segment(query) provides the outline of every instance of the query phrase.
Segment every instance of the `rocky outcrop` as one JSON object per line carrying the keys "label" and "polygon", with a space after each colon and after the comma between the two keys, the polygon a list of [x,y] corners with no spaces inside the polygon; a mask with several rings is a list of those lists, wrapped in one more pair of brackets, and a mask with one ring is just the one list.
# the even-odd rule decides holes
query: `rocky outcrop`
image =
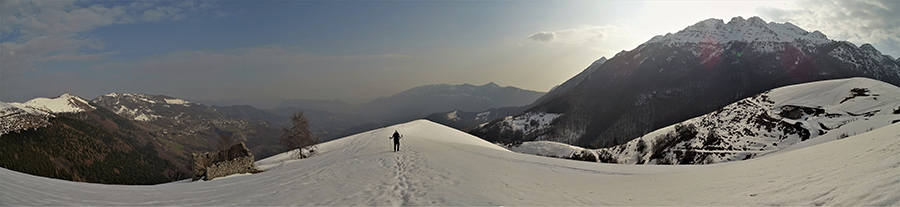
{"label": "rocky outcrop", "polygon": [[241,142],[232,146],[226,150],[207,153],[193,153],[193,180],[195,181],[201,179],[208,180],[233,174],[248,173],[253,173],[258,172],[254,165],[254,157],[250,151],[243,142]]}

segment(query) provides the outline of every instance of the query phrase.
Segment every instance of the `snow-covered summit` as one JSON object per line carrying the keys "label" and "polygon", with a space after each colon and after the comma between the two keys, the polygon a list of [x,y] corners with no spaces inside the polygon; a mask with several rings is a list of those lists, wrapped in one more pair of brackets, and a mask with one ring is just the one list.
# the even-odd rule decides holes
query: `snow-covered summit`
{"label": "snow-covered summit", "polygon": [[77,96],[66,93],[54,98],[36,98],[28,101],[24,103],[24,106],[44,111],[50,113],[68,113],[81,112],[96,109],[96,108],[92,106],[85,100]]}
{"label": "snow-covered summit", "polygon": [[66,93],[54,98],[45,98],[41,97],[30,100],[23,103],[8,103],[0,102],[0,135],[12,132],[42,127],[48,125],[48,118],[57,113],[74,113],[95,110],[96,108],[83,99],[77,96]]}
{"label": "snow-covered summit", "polygon": [[[830,40],[819,32],[808,32],[790,23],[767,23],[758,17],[747,19],[738,17],[727,21],[716,19],[703,20],[676,33],[658,36],[631,50],[620,52],[573,84],[564,83],[537,100],[526,111],[564,114],[551,123],[548,130],[534,133],[547,133],[545,140],[565,143],[587,148],[603,148],[618,145],[657,129],[708,113],[752,95],[783,86],[808,82],[853,77],[865,77],[900,86],[900,65],[891,57],[881,54],[869,45],[858,47],[845,41]],[[544,134],[514,135],[515,131],[503,131],[496,122],[469,131],[487,140],[509,144],[531,140]]]}
{"label": "snow-covered summit", "polygon": [[735,41],[746,42],[796,42],[801,41],[810,44],[817,45],[831,42],[825,35],[818,31],[809,32],[788,22],[782,23],[771,22],[767,23],[760,18],[755,16],[745,20],[741,17],[734,17],[727,23],[720,19],[711,18],[697,23],[673,34],[669,33],[663,36],[659,35],[654,37],[645,44],[654,43],[672,44],[695,43],[721,44]]}

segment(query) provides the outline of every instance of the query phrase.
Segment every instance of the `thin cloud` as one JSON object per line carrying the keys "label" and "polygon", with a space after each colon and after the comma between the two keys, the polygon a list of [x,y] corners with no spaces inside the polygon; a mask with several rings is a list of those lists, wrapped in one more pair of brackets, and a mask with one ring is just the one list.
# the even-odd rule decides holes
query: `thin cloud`
{"label": "thin cloud", "polygon": [[581,26],[576,28],[546,32],[544,31],[536,33],[528,37],[529,40],[545,42],[555,42],[568,45],[580,45],[591,44],[598,41],[605,41],[617,38],[623,38],[628,36],[629,31],[627,29],[620,27],[607,25],[605,26]]}
{"label": "thin cloud", "polygon": [[555,35],[553,32],[543,32],[543,31],[534,34],[528,37],[529,40],[543,42],[548,42],[554,39]]}
{"label": "thin cloud", "polygon": [[110,52],[107,52],[91,54],[80,54],[64,53],[51,56],[43,57],[36,60],[38,61],[94,61],[102,59],[110,55],[117,54],[119,52],[114,51]]}
{"label": "thin cloud", "polygon": [[[34,62],[43,61],[41,60],[53,56],[68,54],[59,51],[75,50],[79,48],[87,48],[98,49],[103,48],[103,44],[95,40],[76,37],[70,37],[59,35],[38,36],[38,37],[22,42],[8,42],[0,43],[0,61],[2,64],[3,79],[5,80],[9,78],[16,77],[34,69]],[[73,56],[80,56],[84,54],[70,54]]]}
{"label": "thin cloud", "polygon": [[761,7],[757,9],[761,16],[779,22],[786,21],[791,22],[807,30],[819,30],[833,39],[844,40],[857,43],[870,43],[886,54],[900,55],[900,16],[900,1],[854,1],[832,0],[807,0],[795,2],[791,7],[780,8],[776,7]]}
{"label": "thin cloud", "polygon": [[610,56],[623,49],[636,46],[642,40],[637,40],[632,34],[632,29],[624,27],[610,25],[600,26],[585,25],[574,28],[552,31],[542,31],[531,35],[527,38],[525,43],[518,44],[523,45],[531,42],[550,43],[546,45],[552,45],[564,47],[578,47],[601,52],[605,56]]}
{"label": "thin cloud", "polygon": [[167,20],[175,21],[187,19],[188,15],[184,10],[199,10],[216,7],[206,2],[198,4],[191,2],[160,2],[138,1],[123,5],[108,6],[97,4],[86,6],[80,6],[74,1],[13,1],[0,1],[0,36],[7,41],[0,43],[0,63],[3,69],[3,80],[17,77],[27,72],[36,70],[35,63],[42,61],[86,61],[99,60],[116,52],[112,51],[93,53],[84,53],[85,49],[101,49],[105,46],[100,40],[84,37],[83,33],[102,27],[118,24],[128,24],[140,22],[153,22]]}

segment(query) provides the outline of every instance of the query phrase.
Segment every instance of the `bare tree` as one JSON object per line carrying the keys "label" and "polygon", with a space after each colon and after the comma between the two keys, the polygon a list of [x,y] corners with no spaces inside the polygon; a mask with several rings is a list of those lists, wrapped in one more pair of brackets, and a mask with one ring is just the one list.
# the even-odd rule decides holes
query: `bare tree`
{"label": "bare tree", "polygon": [[216,150],[221,151],[226,150],[236,143],[232,136],[227,134],[228,133],[222,133],[218,135],[220,136],[219,137],[215,142],[215,146]]}
{"label": "bare tree", "polygon": [[309,130],[309,124],[302,111],[294,113],[291,117],[292,125],[291,129],[283,128],[283,134],[280,138],[281,145],[290,150],[296,150],[294,155],[302,159],[308,157],[315,152],[315,144],[319,143],[319,138]]}

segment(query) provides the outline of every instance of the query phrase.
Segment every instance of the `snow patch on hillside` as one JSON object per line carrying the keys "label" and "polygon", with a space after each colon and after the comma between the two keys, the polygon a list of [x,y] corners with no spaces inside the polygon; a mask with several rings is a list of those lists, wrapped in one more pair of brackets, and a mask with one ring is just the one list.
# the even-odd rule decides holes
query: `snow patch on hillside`
{"label": "snow patch on hillside", "polygon": [[164,99],[168,105],[169,104],[182,105],[188,106],[191,102],[186,101],[182,99]]}
{"label": "snow patch on hillside", "polygon": [[457,115],[458,110],[456,110],[447,114],[447,119],[450,120],[455,121],[459,121],[460,119]]}
{"label": "snow patch on hillside", "polygon": [[157,113],[153,108],[162,110],[162,108],[179,107],[191,107],[199,104],[189,102],[182,99],[174,98],[163,96],[157,96],[146,94],[115,93],[111,93],[99,97],[95,99],[95,103],[115,101],[111,105],[112,110],[121,116],[140,121],[153,121],[163,117]]}
{"label": "snow patch on hillside", "polygon": [[543,112],[529,112],[524,114],[516,116],[510,116],[504,117],[503,122],[504,130],[519,131],[523,132],[527,134],[536,131],[544,129],[549,126],[552,121],[562,114],[547,113]]}
{"label": "snow patch on hillside", "polygon": [[488,121],[488,117],[490,116],[491,112],[492,111],[487,111],[483,112],[476,114],[476,116],[475,120]]}

